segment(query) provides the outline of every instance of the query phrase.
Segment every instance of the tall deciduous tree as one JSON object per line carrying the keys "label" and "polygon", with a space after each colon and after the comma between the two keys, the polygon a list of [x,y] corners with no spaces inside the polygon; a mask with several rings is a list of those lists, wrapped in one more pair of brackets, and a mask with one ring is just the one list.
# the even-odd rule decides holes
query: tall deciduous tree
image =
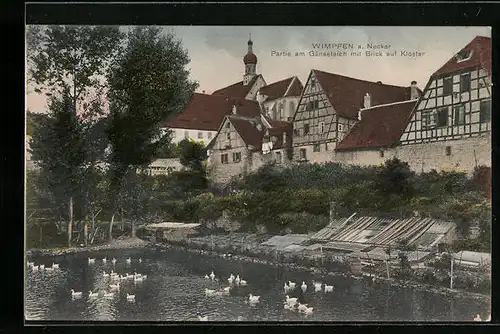
{"label": "tall deciduous tree", "polygon": [[[112,151],[110,162],[110,189],[113,196],[112,205],[114,213],[123,211],[124,183],[130,184],[139,168],[149,165],[154,159],[159,147],[163,147],[169,139],[169,134],[162,135],[160,128],[161,122],[174,114],[180,113],[191,98],[198,84],[189,80],[189,72],[186,67],[190,60],[180,41],[172,34],[163,34],[162,29],[155,27],[139,28],[132,29],[128,34],[126,50],[114,65],[109,77],[110,89],[109,93],[110,111],[110,123],[108,129],[108,137],[111,143]],[[112,239],[112,228],[115,214],[112,215],[109,231],[109,238]],[[135,225],[132,219],[132,233],[135,237]]]}
{"label": "tall deciduous tree", "polygon": [[[68,26],[29,26],[27,32],[27,56],[29,85],[34,85],[34,91],[40,94],[44,92],[48,96],[52,96],[49,108],[52,116],[48,122],[46,131],[40,134],[34,134],[30,144],[34,159],[47,175],[54,191],[58,194],[58,199],[66,202],[68,209],[68,245],[71,245],[74,197],[85,176],[81,169],[88,169],[88,154],[85,150],[87,133],[96,114],[87,112],[85,105],[90,101],[100,101],[92,96],[102,94],[102,89],[106,84],[104,80],[110,63],[115,55],[119,53],[122,34],[117,27]],[[62,191],[63,196],[59,196]]]}

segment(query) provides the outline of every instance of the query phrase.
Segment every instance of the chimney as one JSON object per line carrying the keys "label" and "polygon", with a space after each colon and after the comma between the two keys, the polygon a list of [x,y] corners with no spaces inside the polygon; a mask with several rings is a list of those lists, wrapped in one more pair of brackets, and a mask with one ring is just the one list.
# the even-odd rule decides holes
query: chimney
{"label": "chimney", "polygon": [[287,144],[286,143],[286,136],[287,138],[286,132],[283,132],[283,145]]}
{"label": "chimney", "polygon": [[371,106],[371,97],[369,93],[366,93],[364,97],[364,108],[370,108]]}
{"label": "chimney", "polygon": [[232,112],[235,116],[237,113],[237,109],[236,105],[233,105],[232,110]]}
{"label": "chimney", "polygon": [[205,94],[205,90],[202,90],[202,93]]}
{"label": "chimney", "polygon": [[421,96],[418,95],[420,95],[418,89],[416,80],[411,82],[410,91],[410,100],[417,99]]}
{"label": "chimney", "polygon": [[358,121],[361,121],[362,117],[362,115],[361,111],[362,110],[358,111],[358,116],[357,114]]}

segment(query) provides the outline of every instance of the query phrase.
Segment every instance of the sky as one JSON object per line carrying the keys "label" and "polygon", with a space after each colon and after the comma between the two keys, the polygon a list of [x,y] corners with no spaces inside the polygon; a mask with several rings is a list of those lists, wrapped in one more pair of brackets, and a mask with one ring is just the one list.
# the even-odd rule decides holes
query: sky
{"label": "sky", "polygon": [[[417,81],[417,85],[423,89],[432,73],[445,63],[476,36],[491,36],[491,29],[487,27],[403,27],[345,26],[319,27],[279,26],[164,26],[165,32],[173,32],[187,50],[191,61],[188,66],[192,79],[199,83],[198,92],[209,93],[242,80],[244,72],[243,58],[247,51],[247,43],[250,33],[253,44],[253,52],[258,58],[257,73],[262,74],[267,84],[297,75],[304,85],[311,70],[315,69],[370,81],[381,81],[387,84],[409,86],[412,81]],[[341,48],[325,49],[320,50],[312,46],[320,43],[353,44],[354,50],[346,50],[347,56],[310,56],[309,51],[335,52],[345,50]],[[46,97],[27,90],[26,107],[35,112],[44,112],[46,108]],[[371,44],[390,46],[383,50],[383,56],[365,55],[367,44]],[[400,51],[421,52],[418,56],[403,56]],[[352,51],[358,51],[358,45],[364,46],[359,57],[351,55]],[[293,56],[279,56],[275,52],[291,52]],[[295,52],[305,52],[305,56],[294,57]],[[386,52],[396,52],[396,56],[387,56]]]}

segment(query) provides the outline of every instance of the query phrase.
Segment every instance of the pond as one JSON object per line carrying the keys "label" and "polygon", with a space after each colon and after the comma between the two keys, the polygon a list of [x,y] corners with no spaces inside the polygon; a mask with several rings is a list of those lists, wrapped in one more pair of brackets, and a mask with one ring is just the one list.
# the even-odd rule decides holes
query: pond
{"label": "pond", "polygon": [[[51,257],[47,256],[29,259],[36,265],[58,263],[59,269],[34,271],[28,266],[26,270],[25,301],[25,320],[160,321],[199,321],[201,316],[210,321],[412,321],[471,321],[477,313],[484,319],[489,315],[490,303],[480,298],[448,296],[408,287],[396,287],[384,282],[380,283],[340,276],[324,276],[257,263],[250,263],[180,250],[142,249],[107,251]],[[313,308],[310,314],[284,308],[285,295],[284,282],[295,281],[297,288],[289,292],[289,296]],[[215,290],[230,286],[228,279],[231,273],[247,281],[247,286],[232,286],[227,294],[206,296],[205,289]],[[112,297],[104,297],[103,293],[111,291],[110,284],[117,284],[107,276],[112,270],[120,275],[129,274],[129,279],[118,280],[120,287]],[[315,292],[313,281],[335,286],[332,292]],[[144,281],[136,281],[131,277],[134,272],[148,276]],[[259,303],[248,303],[249,294],[260,296]],[[71,289],[83,293],[81,298],[72,298]],[[304,294],[301,289],[302,282],[306,282],[307,288]],[[89,298],[89,291],[97,292],[98,296]],[[213,271],[216,279],[204,278]],[[89,263],[88,256],[95,259],[95,263]],[[134,300],[127,299],[127,294],[134,295]],[[111,258],[116,258],[116,264],[112,263]],[[101,261],[105,256],[108,262]]]}

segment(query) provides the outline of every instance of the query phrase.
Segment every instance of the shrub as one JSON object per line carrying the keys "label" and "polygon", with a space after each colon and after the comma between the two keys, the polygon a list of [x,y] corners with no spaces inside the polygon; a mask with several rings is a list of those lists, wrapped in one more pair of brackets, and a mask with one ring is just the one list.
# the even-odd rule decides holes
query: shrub
{"label": "shrub", "polygon": [[273,224],[279,226],[280,230],[287,228],[291,229],[292,233],[306,233],[311,232],[318,231],[326,226],[329,222],[329,217],[324,215],[313,215],[308,213],[302,212],[304,213],[284,213],[279,215],[278,220],[278,224]]}
{"label": "shrub", "polygon": [[492,176],[492,172],[491,167],[483,166],[477,166],[474,170],[471,180],[469,182],[469,189],[476,191],[479,191],[491,199],[492,179],[491,181]]}

